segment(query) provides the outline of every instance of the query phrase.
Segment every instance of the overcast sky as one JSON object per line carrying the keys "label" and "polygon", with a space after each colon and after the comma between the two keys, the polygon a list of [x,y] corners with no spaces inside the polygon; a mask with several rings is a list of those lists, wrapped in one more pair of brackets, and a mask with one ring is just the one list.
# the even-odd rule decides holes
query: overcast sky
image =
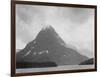
{"label": "overcast sky", "polygon": [[45,6],[27,5],[23,5],[17,4],[16,7],[16,49],[20,49],[24,48],[27,43],[33,40],[41,29],[47,25],[51,25],[61,37],[65,42],[65,43],[73,46],[77,48],[79,53],[83,54],[89,57],[93,57],[93,44],[94,38],[93,40],[94,32],[94,9],[82,8],[62,7]]}

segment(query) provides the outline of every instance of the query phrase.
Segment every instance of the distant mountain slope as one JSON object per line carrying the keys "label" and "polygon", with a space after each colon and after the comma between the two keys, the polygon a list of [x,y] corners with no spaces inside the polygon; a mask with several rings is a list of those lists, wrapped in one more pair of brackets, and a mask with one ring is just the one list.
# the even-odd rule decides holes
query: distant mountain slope
{"label": "distant mountain slope", "polygon": [[16,53],[21,51],[21,49],[16,49]]}
{"label": "distant mountain slope", "polygon": [[79,64],[82,65],[89,65],[94,64],[93,60],[94,62],[93,58],[91,58]]}
{"label": "distant mountain slope", "polygon": [[54,29],[50,26],[49,27],[43,28],[38,34],[35,40],[34,40],[27,44],[25,48],[16,54],[16,62],[18,63],[23,62],[32,63],[37,62],[41,63],[46,62],[50,61],[48,62],[53,62],[58,65],[75,65],[79,64],[84,61],[88,59],[87,57],[80,54],[75,50],[71,48],[67,47],[66,48],[66,44],[64,42],[59,36]]}

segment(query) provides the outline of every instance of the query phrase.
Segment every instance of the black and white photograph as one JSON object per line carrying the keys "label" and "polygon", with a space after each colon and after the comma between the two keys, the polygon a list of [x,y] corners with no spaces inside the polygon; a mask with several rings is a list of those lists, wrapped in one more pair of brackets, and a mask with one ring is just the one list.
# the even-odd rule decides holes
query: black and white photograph
{"label": "black and white photograph", "polygon": [[58,71],[75,70],[94,69],[95,67],[95,8],[77,7],[67,6],[69,7],[46,5],[41,5],[37,3],[38,4],[32,5],[24,4],[16,4],[15,9],[15,33],[16,33],[15,36],[15,46],[16,68],[16,73],[29,73],[34,72],[32,73],[43,72]]}

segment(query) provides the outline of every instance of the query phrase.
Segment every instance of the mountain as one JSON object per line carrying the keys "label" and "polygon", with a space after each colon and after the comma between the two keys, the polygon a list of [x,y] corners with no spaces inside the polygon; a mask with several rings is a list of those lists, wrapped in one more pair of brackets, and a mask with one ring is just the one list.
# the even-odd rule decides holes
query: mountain
{"label": "mountain", "polygon": [[93,60],[94,62],[94,60],[95,59],[91,58],[79,64],[82,65],[90,65],[94,64]]}
{"label": "mountain", "polygon": [[57,66],[62,65],[77,65],[84,61],[88,59],[87,57],[80,54],[75,50],[66,46],[68,45],[66,44],[65,43],[56,32],[53,28],[54,27],[49,26],[44,28],[38,33],[38,34],[36,38],[32,41],[27,44],[24,49],[23,49],[19,52],[16,54],[16,61],[17,65],[16,66],[19,64],[20,65],[19,63],[41,63],[39,64],[43,63],[50,62],[54,64],[55,66],[59,65]]}

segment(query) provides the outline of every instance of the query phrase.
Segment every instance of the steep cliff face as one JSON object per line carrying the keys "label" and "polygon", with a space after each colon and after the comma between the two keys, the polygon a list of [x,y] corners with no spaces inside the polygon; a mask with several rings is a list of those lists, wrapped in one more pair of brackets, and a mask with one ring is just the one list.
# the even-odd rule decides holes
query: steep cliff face
{"label": "steep cliff face", "polygon": [[35,40],[34,40],[27,44],[25,48],[16,54],[16,63],[24,62],[31,63],[37,62],[40,63],[51,62],[55,64],[56,65],[75,65],[79,64],[84,61],[88,59],[88,58],[84,56],[79,54],[76,50],[72,49],[73,48],[66,47],[66,44],[64,42],[56,32],[51,26],[49,26],[47,27],[42,29],[38,34]]}

